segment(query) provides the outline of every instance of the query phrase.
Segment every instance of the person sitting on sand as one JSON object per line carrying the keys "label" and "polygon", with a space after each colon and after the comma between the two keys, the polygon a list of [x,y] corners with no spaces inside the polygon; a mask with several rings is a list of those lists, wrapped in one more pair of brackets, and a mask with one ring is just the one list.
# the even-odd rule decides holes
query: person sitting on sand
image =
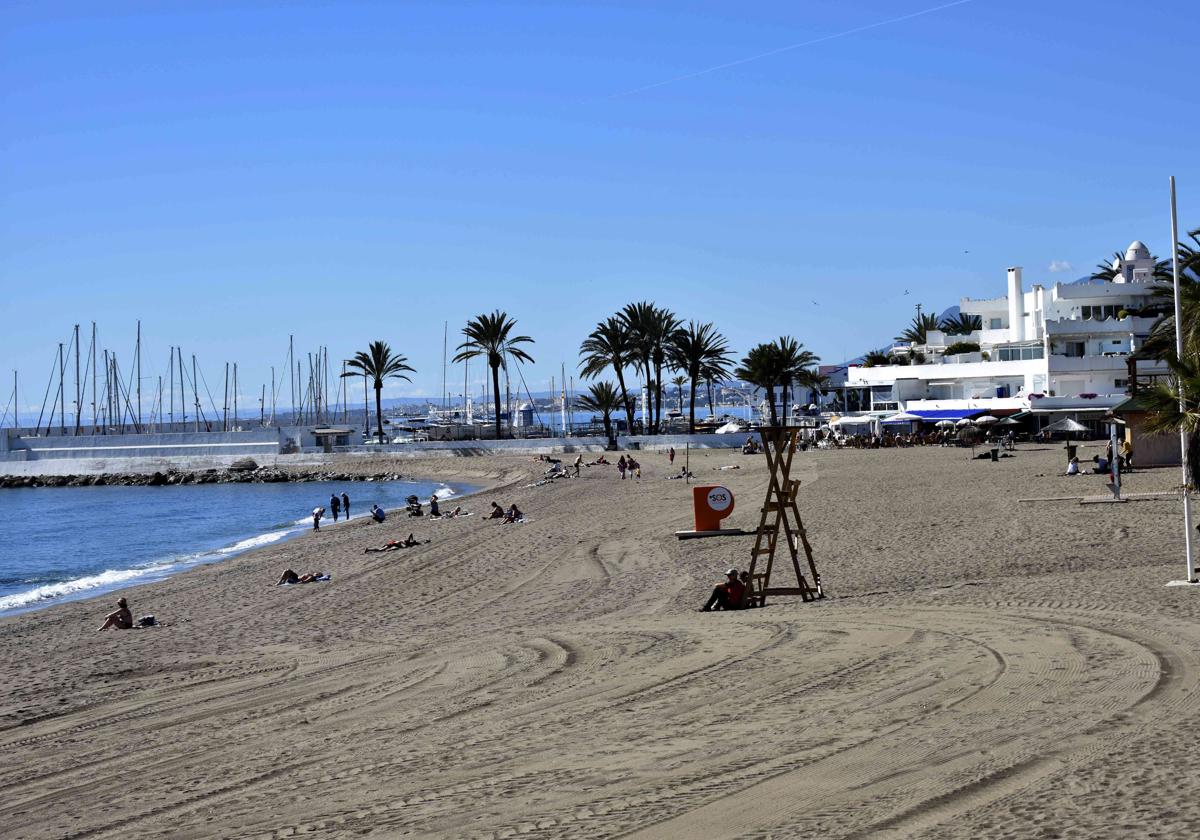
{"label": "person sitting on sand", "polygon": [[508,524],[517,522],[523,519],[523,514],[514,502],[510,507],[508,511],[504,516],[501,524]]}
{"label": "person sitting on sand", "polygon": [[505,515],[504,509],[496,502],[494,500],[491,504],[491,509],[488,519],[502,519]]}
{"label": "person sitting on sand", "polygon": [[117,602],[118,609],[106,616],[105,621],[102,626],[98,628],[97,632],[103,631],[110,628],[117,629],[132,629],[133,625],[133,621],[131,612],[124,597],[120,597]]}
{"label": "person sitting on sand", "polygon": [[1079,475],[1079,461],[1078,457],[1074,457],[1070,460],[1066,474],[1068,476]]}
{"label": "person sitting on sand", "polygon": [[386,512],[376,504],[373,504],[371,510],[371,516],[374,521],[381,524],[386,520]]}
{"label": "person sitting on sand", "polygon": [[610,464],[602,454],[596,459],[586,464],[587,466],[602,465],[608,465]]}
{"label": "person sitting on sand", "polygon": [[624,454],[619,459],[616,465],[619,473],[620,473],[621,480],[624,480],[627,468],[627,464]]}
{"label": "person sitting on sand", "polygon": [[431,494],[429,501],[429,516],[432,518],[440,518],[439,502],[436,494]]}
{"label": "person sitting on sand", "polygon": [[715,587],[710,597],[701,611],[724,610],[732,610],[741,609],[745,595],[746,586],[739,580],[737,568],[730,568],[726,574],[726,582]]}
{"label": "person sitting on sand", "polygon": [[686,467],[682,467],[678,474],[668,476],[667,479],[670,480],[689,479],[693,477],[693,475]]}
{"label": "person sitting on sand", "polygon": [[442,517],[443,519],[448,518],[453,518],[458,517],[464,514],[461,506],[456,506],[453,511],[447,514]]}
{"label": "person sitting on sand", "polygon": [[318,571],[299,576],[296,572],[289,568],[284,570],[280,578],[276,585],[291,584],[301,584],[313,582],[325,576],[323,572]]}

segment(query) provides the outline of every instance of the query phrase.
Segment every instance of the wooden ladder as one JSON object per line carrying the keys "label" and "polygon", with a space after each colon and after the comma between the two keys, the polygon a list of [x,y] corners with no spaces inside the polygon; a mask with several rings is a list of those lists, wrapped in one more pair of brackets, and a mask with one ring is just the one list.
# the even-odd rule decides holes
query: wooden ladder
{"label": "wooden ladder", "polygon": [[[792,459],[797,447],[797,430],[778,427],[763,427],[760,432],[763,443],[762,449],[769,466],[769,483],[752,552],[749,573],[755,575],[760,556],[766,558],[763,574],[760,606],[765,605],[767,595],[800,595],[805,602],[824,597],[810,544],[796,502],[796,497],[800,482],[790,478]],[[781,532],[797,579],[797,587],[772,587],[770,583]],[[798,540],[803,547],[812,579],[811,586],[800,568]]]}

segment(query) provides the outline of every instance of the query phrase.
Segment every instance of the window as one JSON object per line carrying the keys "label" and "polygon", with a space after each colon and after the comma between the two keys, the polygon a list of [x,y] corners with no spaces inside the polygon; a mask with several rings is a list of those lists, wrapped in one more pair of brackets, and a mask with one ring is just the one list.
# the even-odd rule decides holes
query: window
{"label": "window", "polygon": [[994,330],[1002,328],[1002,318],[991,318],[989,324],[989,328]]}
{"label": "window", "polygon": [[1112,345],[1121,345],[1123,341],[1119,340],[1115,340],[1111,341]]}
{"label": "window", "polygon": [[1001,347],[996,349],[996,359],[1000,361],[1011,361],[1040,359],[1044,358],[1044,348],[1040,345],[1035,346],[1013,347]]}
{"label": "window", "polygon": [[1114,378],[1114,387],[1123,388],[1127,387],[1128,383],[1128,380],[1124,378]]}

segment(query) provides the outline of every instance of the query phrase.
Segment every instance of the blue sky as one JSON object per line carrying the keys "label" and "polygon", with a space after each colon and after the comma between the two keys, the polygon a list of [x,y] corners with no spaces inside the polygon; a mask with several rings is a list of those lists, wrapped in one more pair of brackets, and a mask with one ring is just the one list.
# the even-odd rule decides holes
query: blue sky
{"label": "blue sky", "polygon": [[824,2],[384,3],[3,3],[0,7],[0,295],[0,384],[20,369],[22,406],[39,405],[56,346],[76,323],[98,322],[102,343],[129,359],[136,319],[142,319],[147,389],[165,369],[169,344],[197,355],[211,385],[237,360],[248,402],[285,358],[289,332],[303,351],[326,345],[335,360],[384,338],[419,370],[412,383],[389,387],[386,396],[440,393],[443,322],[454,336],[471,314],[504,308],[537,340],[526,379],[536,390],[577,361],[577,346],[595,322],[632,300],[652,299],[688,318],[714,321],[738,352],[786,332],[830,362],[854,355],[899,333],[918,301],[938,311],[964,297],[1002,295],[1006,266],[1024,265],[1028,283],[1074,279],[1135,237],[1167,254],[1167,175],[1179,178],[1181,227],[1200,227],[1200,190],[1194,50],[1175,36],[1200,24],[1194,3],[972,1],[634,93],[626,92],[718,65],[929,9],[937,2]]}

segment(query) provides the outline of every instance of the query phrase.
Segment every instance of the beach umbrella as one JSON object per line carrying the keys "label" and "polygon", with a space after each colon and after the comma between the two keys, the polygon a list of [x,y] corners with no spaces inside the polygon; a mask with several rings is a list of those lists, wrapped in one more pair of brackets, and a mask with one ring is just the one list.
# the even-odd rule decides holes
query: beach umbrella
{"label": "beach umbrella", "polygon": [[1007,417],[998,421],[995,425],[1002,426],[1017,426],[1021,425],[1020,421],[1016,420],[1011,417]]}
{"label": "beach umbrella", "polygon": [[955,422],[946,418],[935,423],[935,427],[940,428],[947,428],[955,426]]}
{"label": "beach umbrella", "polygon": [[967,426],[976,425],[972,419],[964,417],[958,421],[955,425],[958,427],[963,427]]}
{"label": "beach umbrella", "polygon": [[882,423],[894,423],[918,421],[924,419],[918,415],[917,415],[906,412],[899,412],[883,419]]}
{"label": "beach umbrella", "polygon": [[998,422],[998,418],[991,415],[985,415],[975,418],[974,422],[978,425],[990,425]]}
{"label": "beach umbrella", "polygon": [[1079,433],[1087,431],[1087,427],[1071,418],[1065,417],[1050,424],[1043,429],[1043,431],[1054,432]]}

